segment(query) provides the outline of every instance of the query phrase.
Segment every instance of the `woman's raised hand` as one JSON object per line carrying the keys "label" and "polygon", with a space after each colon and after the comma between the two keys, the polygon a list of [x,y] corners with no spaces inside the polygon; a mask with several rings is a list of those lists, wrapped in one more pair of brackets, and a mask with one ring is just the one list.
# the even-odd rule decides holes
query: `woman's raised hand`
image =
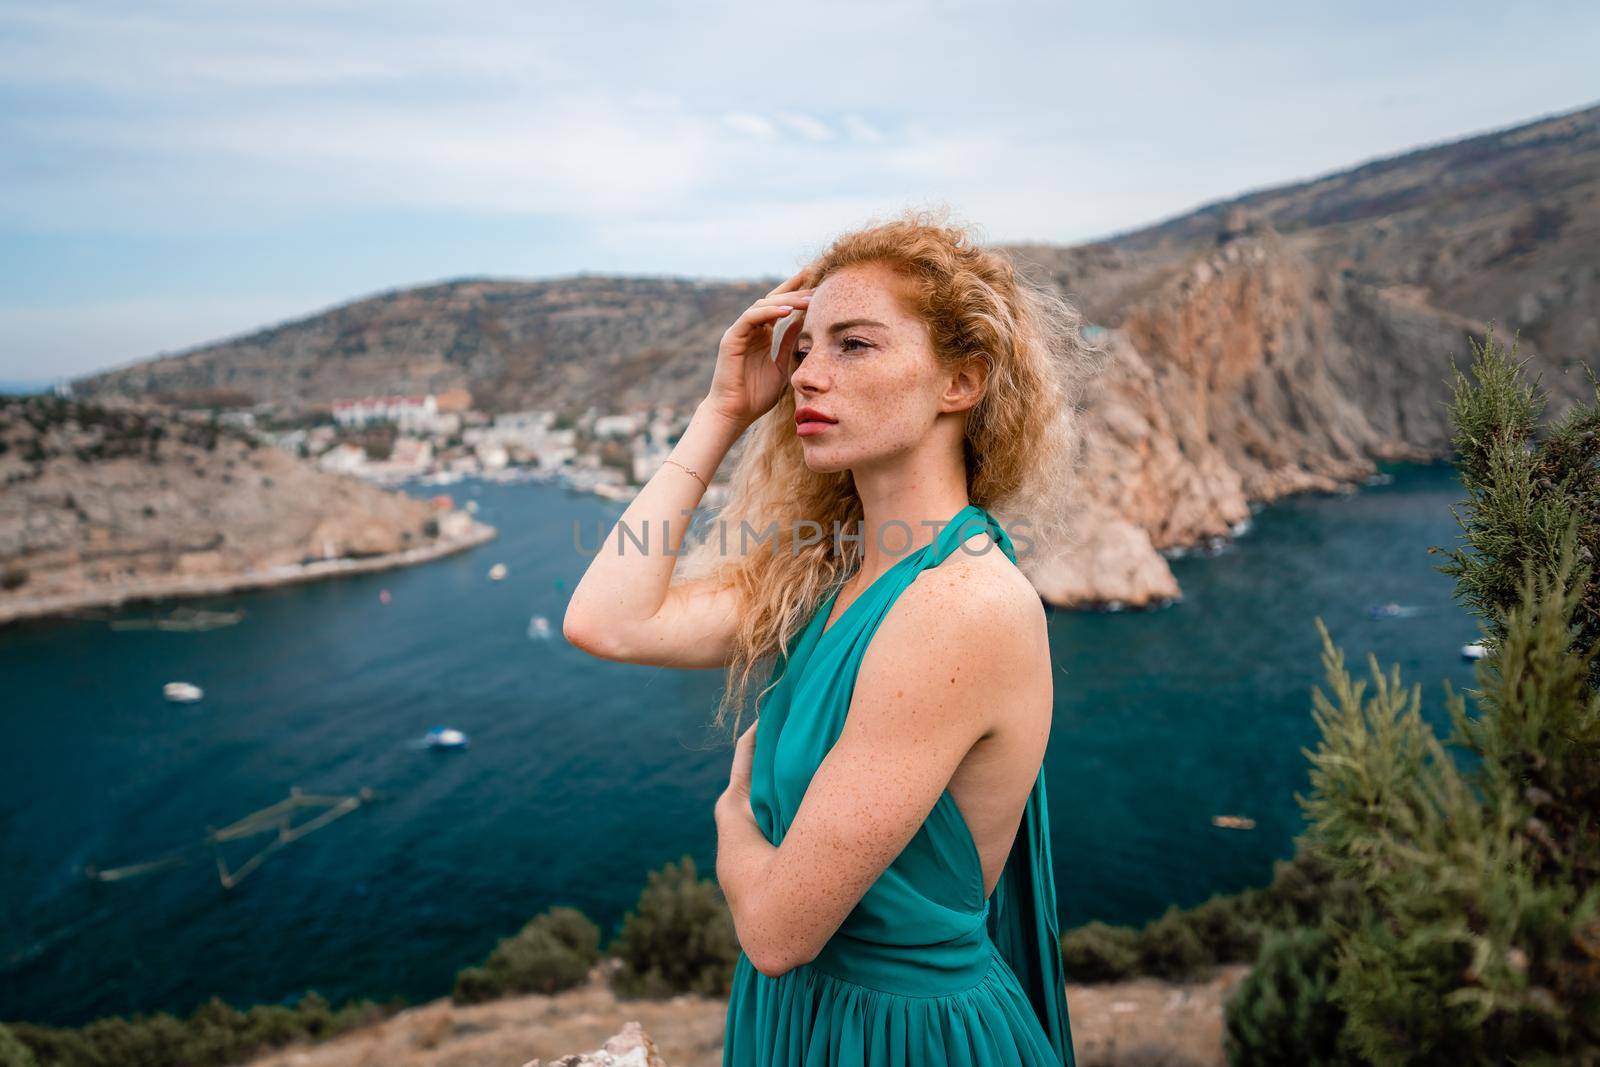
{"label": "woman's raised hand", "polygon": [[[707,398],[712,410],[744,429],[772,408],[788,383],[797,337],[812,288],[796,288],[806,275],[804,268],[746,309],[722,336]],[[784,332],[780,348],[773,359],[772,344],[775,325],[792,314],[795,318]]]}

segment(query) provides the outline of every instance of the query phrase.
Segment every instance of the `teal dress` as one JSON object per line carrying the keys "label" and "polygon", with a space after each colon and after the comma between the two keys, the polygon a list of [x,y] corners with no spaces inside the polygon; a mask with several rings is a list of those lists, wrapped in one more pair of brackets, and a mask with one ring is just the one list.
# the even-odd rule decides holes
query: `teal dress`
{"label": "teal dress", "polygon": [[[725,1027],[723,1067],[1074,1067],[1058,933],[1057,903],[1050,847],[1045,776],[1041,768],[1028,799],[1013,847],[993,895],[985,900],[980,852],[950,791],[943,792],[915,836],[872,885],[814,960],[773,978],[760,973],[741,950],[735,968]],[[970,503],[955,515],[932,543],[899,559],[823,630],[840,590],[835,586],[772,674],[781,679],[762,702],[752,763],[751,809],[769,843],[780,845],[818,765],[841,733],[863,654],[889,608],[922,570],[936,566],[982,528],[1015,564],[1011,538],[986,510]]]}

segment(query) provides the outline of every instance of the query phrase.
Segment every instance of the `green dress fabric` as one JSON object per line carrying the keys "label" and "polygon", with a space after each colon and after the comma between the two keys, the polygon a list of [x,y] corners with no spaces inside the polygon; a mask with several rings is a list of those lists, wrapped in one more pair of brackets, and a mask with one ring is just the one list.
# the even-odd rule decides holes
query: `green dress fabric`
{"label": "green dress fabric", "polygon": [[[973,836],[947,788],[915,836],[872,885],[814,960],[773,978],[759,972],[742,950],[737,958],[725,1026],[723,1067],[924,1067],[1074,1067],[1058,933],[1057,901],[1050,848],[1045,776],[1041,768],[1027,802],[1015,842],[992,897],[984,898],[981,859]],[[899,559],[823,630],[840,590],[835,587],[774,670],[778,683],[762,701],[751,775],[751,809],[768,842],[780,846],[816,769],[842,730],[862,656],[883,617],[920,571],[936,566],[981,529],[1016,563],[1011,538],[985,509],[969,503],[924,547]]]}

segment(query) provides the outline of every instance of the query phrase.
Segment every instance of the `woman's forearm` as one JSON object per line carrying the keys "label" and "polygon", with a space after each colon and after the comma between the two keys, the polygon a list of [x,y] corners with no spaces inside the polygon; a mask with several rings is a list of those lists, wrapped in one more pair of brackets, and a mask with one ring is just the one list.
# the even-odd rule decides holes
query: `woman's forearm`
{"label": "woman's forearm", "polygon": [[765,926],[766,921],[758,904],[769,866],[779,851],[766,838],[751,814],[747,796],[725,791],[714,806],[717,835],[716,874],[718,884],[729,906],[740,945],[755,966],[764,973],[777,974],[801,962],[776,959],[776,933]]}
{"label": "woman's forearm", "polygon": [[[692,516],[706,491],[700,480],[676,465],[664,462],[640,490],[614,525],[570,597],[566,618],[567,629],[594,627],[615,632],[631,623],[652,617],[661,607]],[[711,409],[702,400],[668,457],[692,469],[707,484],[745,428]]]}

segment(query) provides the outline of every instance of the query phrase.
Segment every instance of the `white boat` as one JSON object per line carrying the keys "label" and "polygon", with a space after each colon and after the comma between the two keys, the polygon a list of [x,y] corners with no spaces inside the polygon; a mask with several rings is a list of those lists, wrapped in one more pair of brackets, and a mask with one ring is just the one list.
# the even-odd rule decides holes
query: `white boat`
{"label": "white boat", "polygon": [[490,569],[487,576],[492,580],[498,581],[503,579],[507,573],[507,566],[503,563],[496,563]]}
{"label": "white boat", "polygon": [[550,638],[552,630],[549,620],[544,615],[535,615],[530,620],[528,634],[529,638]]}
{"label": "white boat", "polygon": [[193,702],[198,701],[204,696],[201,688],[191,683],[180,681],[175,681],[164,684],[163,691],[166,700],[174,702]]}
{"label": "white boat", "polygon": [[436,726],[425,735],[424,740],[429,747],[440,748],[466,748],[470,740],[459,730],[442,726]]}
{"label": "white boat", "polygon": [[1462,645],[1460,652],[1463,659],[1472,660],[1482,659],[1488,655],[1487,645],[1481,641],[1476,641]]}

